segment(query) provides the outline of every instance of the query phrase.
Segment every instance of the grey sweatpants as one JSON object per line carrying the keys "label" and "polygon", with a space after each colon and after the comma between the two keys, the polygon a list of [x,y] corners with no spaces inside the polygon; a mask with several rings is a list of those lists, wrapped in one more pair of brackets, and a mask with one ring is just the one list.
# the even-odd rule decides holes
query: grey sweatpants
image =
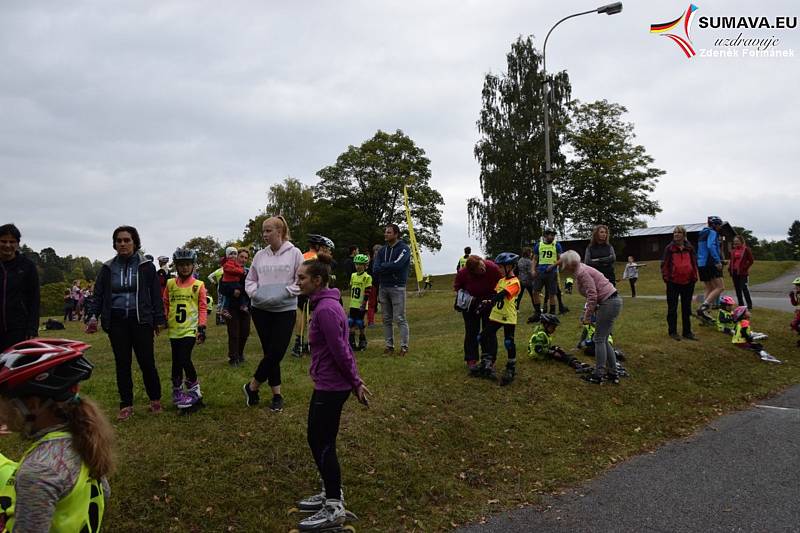
{"label": "grey sweatpants", "polygon": [[394,347],[393,321],[397,322],[400,335],[400,347],[408,347],[409,339],[409,330],[407,321],[405,316],[406,298],[406,292],[405,287],[386,287],[380,286],[379,298],[383,317],[385,343],[387,347]]}
{"label": "grey sweatpants", "polygon": [[616,374],[616,358],[614,350],[612,346],[608,341],[609,335],[613,327],[614,322],[621,312],[623,301],[618,295],[607,299],[598,305],[596,311],[596,328],[593,337],[596,361],[596,373],[602,376],[608,373]]}

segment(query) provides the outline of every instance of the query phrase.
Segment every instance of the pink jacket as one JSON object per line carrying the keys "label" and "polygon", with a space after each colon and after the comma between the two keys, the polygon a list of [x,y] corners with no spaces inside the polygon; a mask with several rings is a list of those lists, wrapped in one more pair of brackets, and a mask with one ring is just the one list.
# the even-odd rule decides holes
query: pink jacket
{"label": "pink jacket", "polygon": [[584,315],[585,320],[589,318],[595,313],[597,305],[613,295],[617,290],[606,278],[601,272],[590,266],[583,264],[578,264],[575,273],[576,284],[580,294],[586,298],[586,309]]}

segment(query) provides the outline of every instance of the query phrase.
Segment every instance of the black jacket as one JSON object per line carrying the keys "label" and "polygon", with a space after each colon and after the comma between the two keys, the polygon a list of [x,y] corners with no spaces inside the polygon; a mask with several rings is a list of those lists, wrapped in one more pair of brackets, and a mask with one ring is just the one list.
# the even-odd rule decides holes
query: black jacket
{"label": "black jacket", "polygon": [[6,262],[0,261],[0,332],[17,331],[24,330],[27,336],[36,336],[38,329],[40,302],[40,293],[38,272],[34,263],[18,252],[16,257],[10,261]]}
{"label": "black jacket", "polygon": [[[139,259],[137,274],[137,289],[136,310],[138,322],[152,327],[166,324],[159,279],[155,267],[152,262],[137,252]],[[102,329],[106,332],[110,331],[112,294],[111,289],[111,262],[117,258],[112,258],[104,264],[99,273],[95,282],[93,295],[88,308],[87,318],[92,315],[99,316]]]}

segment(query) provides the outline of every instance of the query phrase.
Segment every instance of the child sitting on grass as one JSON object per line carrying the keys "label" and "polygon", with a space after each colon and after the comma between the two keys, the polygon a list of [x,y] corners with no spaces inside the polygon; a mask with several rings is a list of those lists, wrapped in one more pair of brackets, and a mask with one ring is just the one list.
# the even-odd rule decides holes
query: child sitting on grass
{"label": "child sitting on grass", "polygon": [[732,342],[735,346],[756,352],[759,357],[762,361],[774,363],[782,363],[777,359],[764,350],[762,344],[758,343],[751,332],[750,313],[746,306],[739,306],[733,311],[732,316],[734,323],[734,330],[732,338]]}
{"label": "child sitting on grass", "polygon": [[549,313],[545,313],[540,316],[540,325],[536,326],[528,344],[528,355],[541,360],[551,359],[562,362],[575,369],[577,373],[588,372],[592,370],[592,366],[586,363],[582,363],[575,357],[567,353],[557,345],[553,344],[553,336],[557,327],[561,324],[557,316]]}
{"label": "child sitting on grass", "polygon": [[734,308],[735,302],[731,296],[723,296],[720,301],[720,305],[716,320],[717,330],[728,335],[733,335],[733,331],[735,326],[732,316],[732,312]]}

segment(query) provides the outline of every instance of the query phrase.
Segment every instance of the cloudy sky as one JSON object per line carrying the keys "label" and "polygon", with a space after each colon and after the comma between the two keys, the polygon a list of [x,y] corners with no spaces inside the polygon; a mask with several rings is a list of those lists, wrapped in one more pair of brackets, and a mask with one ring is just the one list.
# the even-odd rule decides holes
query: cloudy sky
{"label": "cloudy sky", "polygon": [[[478,241],[467,233],[465,200],[479,194],[478,165],[472,156],[484,74],[505,70],[505,55],[518,35],[534,34],[540,47],[548,28],[566,14],[597,8],[602,3],[495,0],[273,2],[159,1],[38,2],[3,0],[0,9],[0,179],[3,193],[0,222],[13,221],[23,230],[23,241],[35,249],[52,246],[59,254],[109,258],[111,229],[122,223],[138,226],[148,251],[166,254],[192,236],[211,234],[223,241],[239,237],[247,220],[263,208],[267,188],[289,175],[313,185],[316,171],[331,163],[351,144],[359,144],[379,130],[404,130],[431,158],[432,185],[445,196],[442,252],[424,255],[426,272],[449,272],[464,246]],[[800,217],[797,165],[800,148],[800,58],[686,58],[673,41],[648,32],[650,24],[672,21],[684,12],[689,2],[628,0],[619,16],[589,14],[564,23],[550,36],[548,67],[569,71],[575,98],[586,101],[604,98],[627,106],[639,140],[666,173],[654,194],[664,210],[650,225],[699,222],[711,213],[752,229],[759,237],[784,238],[791,221]],[[696,49],[713,48],[716,39],[738,36],[781,39],[775,48],[800,53],[800,29],[700,29],[698,16],[799,16],[797,2],[770,0],[759,2],[716,0],[699,3],[690,35]]]}

